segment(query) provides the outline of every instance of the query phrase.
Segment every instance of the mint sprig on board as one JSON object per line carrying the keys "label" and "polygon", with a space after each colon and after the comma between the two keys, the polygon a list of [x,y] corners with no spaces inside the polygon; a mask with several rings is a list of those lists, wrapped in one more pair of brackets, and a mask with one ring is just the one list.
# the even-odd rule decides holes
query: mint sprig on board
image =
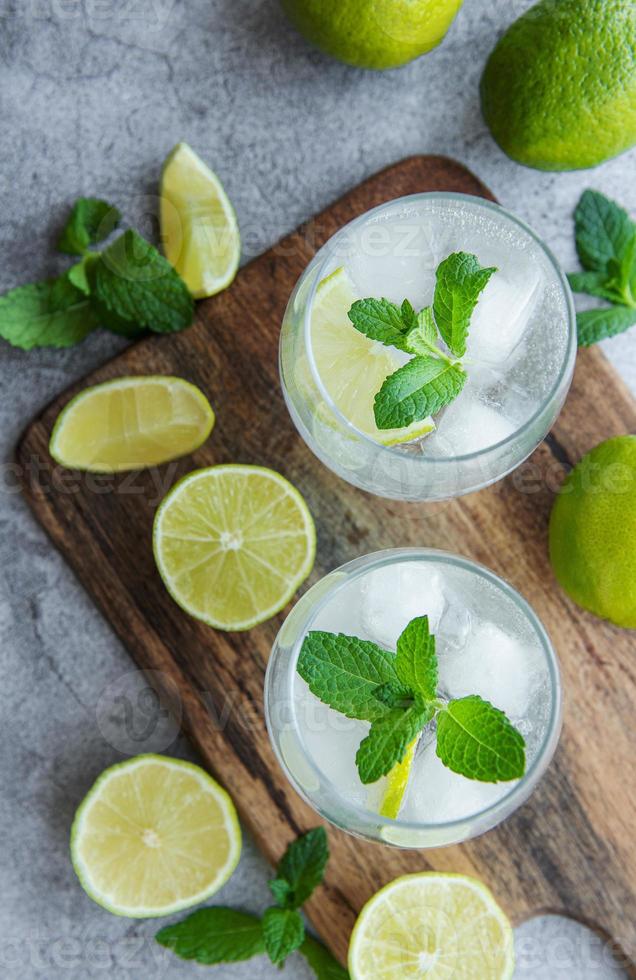
{"label": "mint sprig on board", "polygon": [[329,857],[327,836],[323,827],[312,830],[292,842],[278,865],[276,876],[269,884],[276,902],[261,917],[221,906],[214,906],[196,911],[180,922],[162,929],[156,935],[156,940],[180,957],[206,965],[243,961],[266,953],[273,963],[282,966],[289,955],[296,950],[303,955],[319,980],[349,980],[349,974],[320,942],[306,934],[304,922],[299,910],[323,879]]}
{"label": "mint sprig on board", "polygon": [[411,743],[427,725],[436,720],[436,753],[444,765],[467,778],[487,782],[510,781],[521,777],[525,770],[525,740],[504,713],[477,695],[444,701],[438,693],[438,665],[434,636],[430,633],[428,616],[421,616],[411,621],[399,637],[395,656],[369,641],[346,635],[317,631],[308,632],[301,649],[296,669],[315,696],[333,709],[352,718],[371,722],[369,733],[361,742],[356,757],[356,764],[362,784],[374,783],[403,760]]}
{"label": "mint sprig on board", "polygon": [[119,225],[121,218],[119,211],[107,202],[96,198],[80,198],[75,204],[58,241],[57,250],[80,259],[59,277],[12,289],[0,297],[0,336],[14,346],[25,350],[46,346],[61,348],[75,345],[100,326],[131,339],[148,330],[163,333],[182,330],[192,322],[194,306],[189,290],[175,269],[155,248],[132,229],[127,230],[102,251],[95,251],[90,248],[108,238]]}
{"label": "mint sprig on board", "polygon": [[[458,251],[445,258],[437,268],[433,305],[416,312],[407,299],[400,306],[386,299],[369,298],[356,301],[347,314],[355,328],[372,340],[413,355],[412,359],[387,378],[374,399],[375,422],[380,430],[403,427],[436,414],[459,395],[468,379],[460,359],[465,355],[472,314],[481,293],[496,269],[481,267],[475,255]],[[445,344],[448,354],[440,346],[440,340]]]}
{"label": "mint sprig on board", "polygon": [[577,251],[584,271],[568,275],[569,283],[574,292],[587,294],[604,300],[612,305],[577,313],[577,327],[579,346],[588,347],[601,340],[621,333],[636,323],[636,224],[620,206],[597,191],[586,190],[581,197],[575,211],[575,234]]}

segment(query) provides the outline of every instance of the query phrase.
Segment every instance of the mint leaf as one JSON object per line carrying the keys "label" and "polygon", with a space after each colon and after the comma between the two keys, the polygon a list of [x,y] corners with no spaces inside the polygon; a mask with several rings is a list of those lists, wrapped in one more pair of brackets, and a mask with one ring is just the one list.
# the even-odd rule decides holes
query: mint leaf
{"label": "mint leaf", "polygon": [[14,346],[26,350],[47,346],[59,348],[70,347],[80,342],[98,326],[98,321],[86,297],[73,284],[66,275],[56,279],[51,279],[13,289],[0,297],[0,336]]}
{"label": "mint leaf", "polygon": [[635,231],[636,227],[626,212],[614,202],[598,192],[587,189],[582,195],[575,210],[575,230],[577,251],[582,265],[588,270],[607,274],[611,260],[621,261],[623,253]]}
{"label": "mint leaf", "polygon": [[623,251],[620,261],[617,260],[610,263],[610,270],[616,269],[616,274],[622,302],[631,307],[636,307],[636,228],[633,234]]}
{"label": "mint leaf", "polygon": [[298,673],[307,683],[313,694],[332,708],[350,718],[372,721],[385,713],[386,707],[375,695],[375,689],[388,682],[397,683],[394,656],[371,642],[348,636],[320,631],[312,631],[304,638],[297,665]]}
{"label": "mint leaf", "polygon": [[611,302],[622,302],[622,298],[619,291],[605,273],[588,271],[578,273],[568,274],[567,278],[573,292],[586,294],[606,299]]}
{"label": "mint leaf", "polygon": [[349,980],[349,974],[324,946],[312,937],[307,935],[299,950],[304,957],[319,980]]}
{"label": "mint leaf", "polygon": [[255,916],[223,907],[211,907],[196,911],[177,924],[165,927],[154,936],[159,944],[170,949],[183,959],[194,960],[205,965],[246,960],[265,952],[265,940],[260,919]]}
{"label": "mint leaf", "polygon": [[410,321],[405,325],[400,307],[386,299],[367,298],[354,302],[348,313],[349,318],[356,329],[371,339],[388,346],[393,346],[399,349],[405,349],[406,335],[408,331],[413,325]]}
{"label": "mint leaf", "polygon": [[412,706],[405,710],[397,708],[388,710],[383,716],[373,722],[369,733],[361,743],[356,755],[356,764],[361,781],[365,785],[376,781],[387,774],[394,766],[403,759],[409,745],[434,714],[434,708],[426,704],[420,699],[416,699]]}
{"label": "mint leaf", "polygon": [[[327,836],[323,827],[317,827],[292,842],[287,849],[277,868],[277,879],[269,884],[277,900],[284,897],[284,907],[297,908],[303,905],[323,879],[329,856]],[[289,885],[289,889],[283,889],[281,884],[274,883],[281,880]]]}
{"label": "mint leaf", "polygon": [[446,359],[430,357],[416,357],[395,372],[385,380],[374,401],[374,413],[376,423],[381,430],[407,426],[414,422],[435,414],[443,407],[451,402],[461,391],[466,381],[466,375],[459,364],[454,364]]}
{"label": "mint leaf", "polygon": [[452,700],[439,712],[437,720],[437,754],[443,764],[453,771],[469,778],[486,782],[508,781],[520,778],[525,772],[525,740],[510,722],[504,713],[475,694],[458,700]]}
{"label": "mint leaf", "polygon": [[71,255],[82,255],[89,245],[100,242],[109,236],[119,224],[121,216],[117,209],[105,201],[94,198],[80,198],[76,202],[58,243],[58,250]]}
{"label": "mint leaf", "polygon": [[386,683],[375,689],[374,693],[376,698],[388,707],[393,708],[399,707],[404,708],[410,707],[414,700],[414,693],[408,686],[392,683]]}
{"label": "mint leaf", "polygon": [[289,882],[283,879],[277,878],[268,882],[269,887],[276,902],[279,906],[284,908],[293,906],[293,890]]}
{"label": "mint leaf", "polygon": [[588,347],[603,339],[620,334],[636,323],[636,309],[623,306],[614,306],[605,308],[587,311],[577,314],[577,329],[579,346]]}
{"label": "mint leaf", "polygon": [[437,267],[433,309],[435,320],[442,338],[451,352],[458,357],[462,357],[466,351],[466,344],[471,316],[480,295],[493,273],[497,271],[494,267],[486,268],[481,267],[475,255],[463,252],[458,252],[450,255]]}
{"label": "mint leaf", "polygon": [[288,955],[301,946],[305,938],[305,929],[303,920],[298,911],[271,907],[263,914],[262,926],[266,952],[273,964],[282,964]]}
{"label": "mint leaf", "polygon": [[438,334],[433,314],[432,307],[426,307],[420,311],[417,315],[415,326],[411,329],[407,335],[405,345],[410,353],[422,356],[427,356],[437,351],[437,344]]}
{"label": "mint leaf", "polygon": [[436,697],[438,681],[438,664],[435,647],[435,638],[430,634],[428,615],[412,619],[397,640],[396,671],[401,682],[413,691],[421,695],[426,699],[432,700]]}
{"label": "mint leaf", "polygon": [[159,332],[175,332],[183,329],[192,323],[194,307],[193,300],[185,284],[171,264],[149,243],[133,230],[127,230],[88,267],[87,274],[91,289],[98,311],[109,314],[114,319],[107,324],[113,330],[113,323],[129,323],[140,329],[147,329]]}

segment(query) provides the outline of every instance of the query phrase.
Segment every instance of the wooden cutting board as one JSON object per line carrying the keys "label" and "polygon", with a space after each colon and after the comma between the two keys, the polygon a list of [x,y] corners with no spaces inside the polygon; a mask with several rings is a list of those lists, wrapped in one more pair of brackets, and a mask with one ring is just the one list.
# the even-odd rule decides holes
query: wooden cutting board
{"label": "wooden cutting board", "polygon": [[[431,546],[464,554],[489,566],[514,584],[538,611],[561,657],[566,698],[564,733],[553,764],[530,800],[499,828],[460,847],[408,853],[362,842],[330,828],[331,861],[326,882],[307,907],[311,920],[327,944],[344,960],[351,928],[362,904],[381,886],[404,872],[433,869],[470,873],[486,881],[516,923],[544,910],[565,912],[598,927],[636,961],[635,733],[636,683],[636,633],[613,628],[576,608],[556,585],[546,556],[546,528],[553,493],[566,471],[583,453],[608,436],[636,431],[636,404],[598,350],[581,351],[570,397],[552,433],[524,466],[494,487],[452,502],[430,505],[388,502],[350,487],[316,460],[298,437],[284,406],[278,380],[277,346],[280,323],[291,288],[316,249],[343,224],[381,201],[420,191],[459,191],[493,198],[485,186],[455,161],[439,157],[412,157],[375,175],[241,270],[230,289],[198,306],[196,325],[181,335],[156,337],[138,343],[56,400],[28,429],[17,450],[25,494],[36,515],[141,667],[149,669],[209,768],[233,795],[244,825],[273,864],[292,837],[320,822],[287,782],[275,760],[264,728],[262,696],[263,675],[271,645],[285,615],[247,633],[218,633],[188,617],[168,596],[156,572],[151,551],[151,525],[160,494],[190,469],[225,462],[257,463],[278,469],[303,492],[317,521],[318,555],[311,582],[353,557],[383,548],[408,545]],[[98,479],[63,471],[48,457],[48,440],[56,415],[78,388],[120,375],[177,374],[202,387],[217,412],[217,425],[208,443],[192,457],[154,471]]]}

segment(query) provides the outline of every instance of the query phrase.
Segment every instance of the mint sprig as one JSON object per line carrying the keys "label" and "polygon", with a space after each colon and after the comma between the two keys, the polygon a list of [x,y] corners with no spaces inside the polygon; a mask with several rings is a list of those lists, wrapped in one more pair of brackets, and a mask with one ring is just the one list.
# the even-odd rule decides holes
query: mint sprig
{"label": "mint sprig", "polygon": [[636,225],[625,211],[614,202],[594,190],[586,190],[581,197],[575,211],[575,231],[577,251],[584,271],[568,275],[568,279],[573,292],[582,293],[606,300],[611,306],[577,313],[578,345],[587,347],[601,340],[621,333],[636,323]]}
{"label": "mint sprig", "polygon": [[[445,702],[438,692],[438,665],[434,637],[430,632],[428,616],[421,616],[410,621],[397,641],[397,653],[393,655],[372,643],[349,636],[316,631],[308,633],[303,642],[296,670],[308,683],[313,694],[333,709],[354,718],[371,722],[369,733],[361,742],[356,757],[356,764],[362,784],[375,782],[403,760],[410,744],[427,725],[436,720],[437,755],[447,767],[471,779],[489,782],[509,781],[521,777],[525,770],[525,740],[503,712],[477,695]],[[362,660],[352,657],[352,651],[363,652]]]}
{"label": "mint sprig", "polygon": [[[374,400],[375,421],[379,429],[401,428],[436,414],[458,396],[468,378],[459,360],[465,355],[471,317],[480,295],[496,268],[483,268],[471,253],[458,252],[450,255],[438,266],[433,304],[417,312],[406,298],[400,306],[386,299],[369,298],[356,301],[350,308],[348,315],[355,328],[373,340],[415,356],[385,380]],[[448,354],[439,345],[444,341]]]}
{"label": "mint sprig", "polygon": [[304,921],[298,910],[322,881],[329,856],[327,837],[324,828],[318,827],[301,836],[290,844],[278,865],[276,877],[269,884],[277,904],[267,909],[262,917],[220,906],[214,906],[196,911],[178,923],[161,929],[156,935],[156,940],[182,958],[208,965],[246,960],[258,955],[267,954],[273,963],[282,966],[289,955],[296,950],[303,955],[319,980],[349,980],[349,974],[323,945],[305,932]]}
{"label": "mint sprig", "polygon": [[193,300],[186,285],[169,262],[134,230],[128,229],[103,251],[91,251],[90,247],[106,239],[118,225],[121,217],[119,211],[107,202],[92,198],[80,198],[74,205],[58,243],[60,252],[82,258],[57,278],[13,289],[0,297],[0,336],[14,346],[26,350],[36,347],[69,347],[78,343],[99,326],[129,338],[136,337],[147,331],[170,332],[182,330],[192,322],[194,309]]}

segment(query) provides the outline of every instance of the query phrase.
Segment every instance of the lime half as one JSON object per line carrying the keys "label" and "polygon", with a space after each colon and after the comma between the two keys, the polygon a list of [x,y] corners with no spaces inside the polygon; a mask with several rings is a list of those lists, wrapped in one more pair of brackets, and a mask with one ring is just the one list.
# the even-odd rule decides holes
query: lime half
{"label": "lime half", "polygon": [[114,914],[136,918],[168,915],[209,898],[228,880],[237,865],[241,851],[241,832],[234,806],[228,794],[203,769],[189,763],[156,755],[141,755],[106,770],[98,779],[77,810],[71,833],[71,853],[73,865],[83,887],[91,898]]}
{"label": "lime half", "polygon": [[119,378],[84,390],[71,400],[56,421],[50,441],[50,453],[57,462],[66,467],[96,472],[116,472],[157,465],[193,452],[207,439],[214,425],[215,417],[209,402],[199,389],[181,378],[165,376],[140,376]]}
{"label": "lime half", "polygon": [[187,612],[214,627],[226,630],[246,630],[272,617],[285,606],[312,569],[315,557],[315,528],[309,509],[299,492],[279,473],[262,467],[246,465],[223,465],[193,472],[178,483],[163,501],[156,515],[153,540],[156,563],[166,586],[177,603]]}
{"label": "lime half", "polygon": [[352,933],[349,951],[349,968],[352,980],[384,980],[388,978],[442,980],[453,977],[478,978],[482,980],[510,980],[514,970],[513,934],[510,923],[490,892],[481,882],[467,876],[431,872],[404,876],[392,882],[372,897],[362,910]]}
{"label": "lime half", "polygon": [[319,284],[313,303],[311,319],[311,340],[317,370],[331,398],[344,417],[358,430],[382,445],[391,446],[419,439],[434,430],[435,424],[430,417],[403,428],[381,430],[376,426],[373,409],[374,398],[385,379],[400,367],[401,362],[392,350],[370,339],[355,329],[348,317],[348,312],[354,302],[359,299],[345,270],[341,266]]}
{"label": "lime half", "polygon": [[221,291],[231,283],[237,272],[241,251],[240,235],[236,215],[219,179],[186,143],[180,142],[172,151],[164,164],[160,189],[160,213],[161,235],[166,256],[179,273],[195,298],[208,297]]}

